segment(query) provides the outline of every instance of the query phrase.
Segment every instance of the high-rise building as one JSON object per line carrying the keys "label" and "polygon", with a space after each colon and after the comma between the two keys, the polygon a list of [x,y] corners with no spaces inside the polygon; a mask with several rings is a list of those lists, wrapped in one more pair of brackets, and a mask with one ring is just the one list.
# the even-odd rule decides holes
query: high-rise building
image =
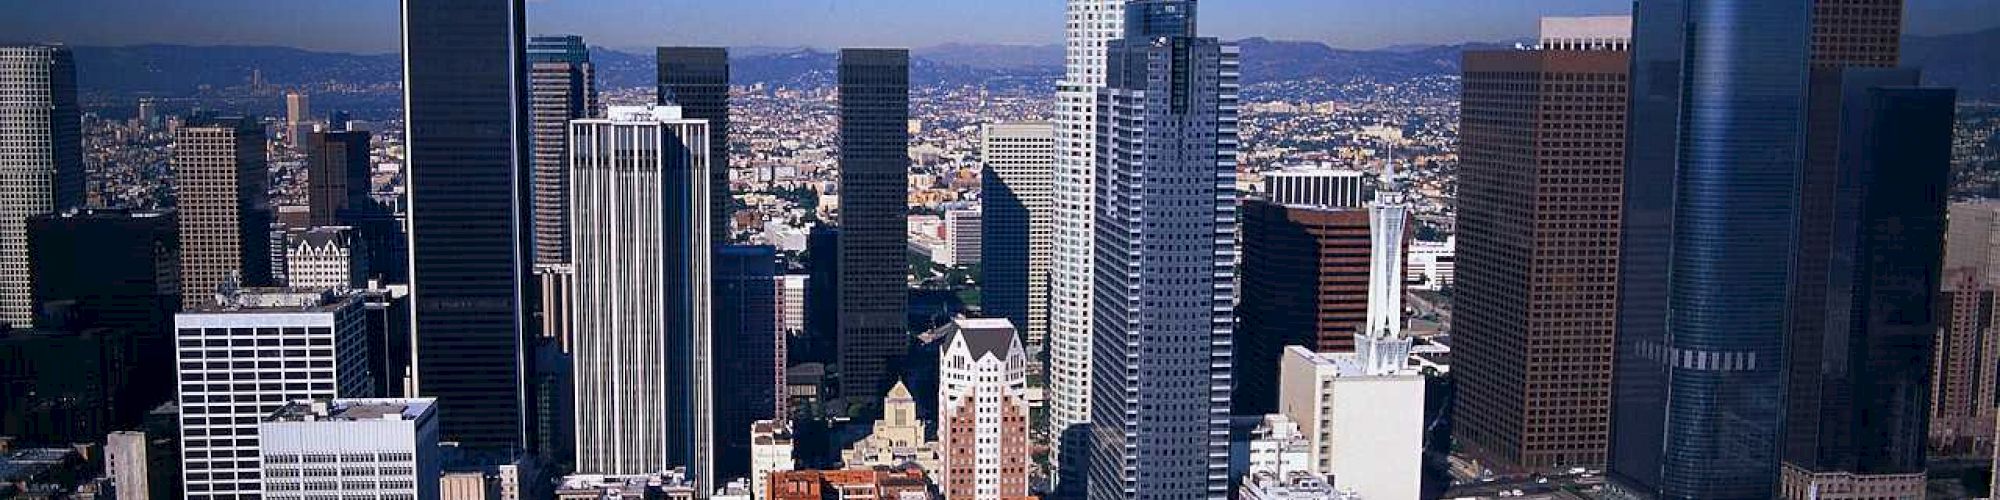
{"label": "high-rise building", "polygon": [[309,95],[299,91],[286,92],[286,115],[284,132],[287,145],[294,149],[307,148],[309,143],[308,137],[312,132],[312,125],[310,101]]}
{"label": "high-rise building", "polygon": [[0,45],[0,96],[0,141],[8,146],[0,153],[0,322],[27,329],[33,323],[36,305],[31,301],[35,277],[29,266],[26,223],[28,218],[84,205],[84,170],[80,113],[77,100],[76,70],[71,52],[67,47],[47,45]]}
{"label": "high-rise building", "polygon": [[[1795,326],[1787,360],[1792,364],[1781,491],[1783,498],[1805,499],[1836,491],[1861,491],[1898,497],[1920,497],[1925,490],[1931,362],[1938,329],[1948,324],[1938,318],[1946,208],[1942,193],[1949,191],[1955,91],[1919,88],[1916,70],[1849,68],[1842,73],[1837,161],[1830,172],[1808,167],[1804,176],[1824,175],[1833,188],[1830,209],[1817,219],[1810,211],[1799,218],[1802,234],[1810,226],[1828,235],[1822,248],[1800,246],[1797,263],[1820,262],[1825,266],[1796,269],[1795,282],[1817,277],[1816,287],[1792,287],[1799,307],[1818,312],[1824,320]],[[1813,252],[1824,252],[1825,258],[1807,259]]]}
{"label": "high-rise building", "polygon": [[258,286],[272,283],[269,229],[273,215],[268,204],[269,173],[266,164],[265,137],[262,126],[250,118],[225,118],[186,124],[176,130],[172,161],[181,249],[180,271],[184,310],[212,303],[219,286],[232,281],[241,285]]}
{"label": "high-rise building", "polygon": [[1609,430],[1612,352],[1614,348],[1617,261],[1631,18],[1627,17],[1543,18],[1540,45],[1529,49],[1473,51],[1464,55],[1456,290],[1453,313],[1454,437],[1487,466],[1499,470],[1538,470],[1603,465]]}
{"label": "high-rise building", "polygon": [[1620,240],[1609,472],[1613,489],[1635,496],[1683,498],[1766,498],[1775,494],[1784,418],[1787,291],[1804,153],[1806,88],[1811,28],[1809,3],[1738,0],[1660,0],[1636,4]]}
{"label": "high-rise building", "polygon": [[943,453],[941,468],[935,475],[947,499],[1003,500],[1027,497],[1029,465],[1027,379],[1029,358],[1012,322],[1003,318],[958,319],[940,331],[947,336],[939,365],[938,436]]}
{"label": "high-rise building", "polygon": [[532,197],[534,252],[534,263],[538,266],[569,263],[568,218],[569,121],[575,119],[591,117],[598,107],[595,71],[588,49],[580,36],[571,35],[531,36],[526,49],[530,98]]}
{"label": "high-rise building", "polygon": [[288,232],[285,246],[287,279],[286,286],[296,288],[364,289],[367,285],[367,269],[366,252],[362,251],[352,229],[344,226],[323,226],[304,230]]}
{"label": "high-rise building", "polygon": [[1370,265],[1370,227],[1367,209],[1278,204],[1253,198],[1241,206],[1243,225],[1241,273],[1241,300],[1237,312],[1239,322],[1234,341],[1234,383],[1231,408],[1234,415],[1251,416],[1277,412],[1279,361],[1285,346],[1300,345],[1318,353],[1353,352],[1356,334],[1366,317],[1368,302],[1368,272]]}
{"label": "high-rise building", "polygon": [[0,329],[0,402],[0,435],[10,436],[15,443],[54,446],[94,442],[109,429],[124,428],[139,420],[141,401],[157,403],[155,399],[138,400],[135,389],[143,380],[133,367],[146,357],[134,349],[129,333],[104,329],[40,328]]}
{"label": "high-rise building", "polygon": [[1195,2],[1187,0],[1135,0],[1125,5],[1125,37],[1106,44],[1107,79],[1098,96],[1093,272],[1098,286],[1093,290],[1092,441],[1088,486],[1090,498],[1220,499],[1228,496],[1229,410],[1236,287],[1237,48],[1196,34]]}
{"label": "high-rise building", "polygon": [[1048,360],[1049,420],[1045,434],[1056,440],[1050,459],[1055,468],[1055,495],[1064,498],[1080,498],[1086,494],[1090,459],[1092,329],[1096,159],[1099,90],[1105,86],[1107,72],[1106,43],[1125,36],[1123,11],[1127,0],[1066,0],[1065,45],[1065,73],[1057,85],[1055,116],[1055,168],[1052,178],[1052,257],[1049,269],[1048,300]]}
{"label": "high-rise building", "polygon": [[794,440],[789,420],[781,419],[755,422],[750,430],[752,453],[751,467],[752,473],[748,476],[752,482],[753,500],[763,500],[770,498],[770,479],[774,474],[794,470],[798,465],[793,455],[794,447]]}
{"label": "high-rise building", "polygon": [[941,240],[940,251],[933,251],[932,259],[937,265],[967,267],[979,264],[982,253],[983,235],[981,231],[983,224],[983,211],[976,209],[956,209],[945,212],[941,226],[943,234]]}
{"label": "high-rise building", "polygon": [[775,248],[768,246],[727,245],[719,247],[714,256],[714,359],[722,361],[715,366],[713,381],[716,432],[713,452],[717,478],[741,478],[750,472],[751,448],[750,436],[742,432],[759,421],[780,418],[778,410],[784,387],[783,338],[787,333],[779,327]]}
{"label": "high-rise building", "polygon": [[840,306],[840,229],[829,225],[819,224],[812,229],[808,238],[808,256],[807,326],[803,346],[792,350],[790,362],[794,364],[807,362],[830,363],[837,359]]}
{"label": "high-rise building", "polygon": [[404,0],[402,13],[406,139],[406,177],[414,371],[417,395],[438,398],[442,439],[474,448],[523,448],[529,431],[524,377],[528,361],[523,345],[526,318],[523,313],[530,238],[524,233],[531,185],[525,157],[530,141],[525,135],[524,0]]}
{"label": "high-rise building", "polygon": [[1263,199],[1274,204],[1337,208],[1357,208],[1365,206],[1373,197],[1373,183],[1363,172],[1356,170],[1301,169],[1263,173]]}
{"label": "high-rise building", "polygon": [[262,492],[258,423],[294,400],[370,396],[371,377],[366,363],[361,298],[327,291],[291,291],[280,289],[248,289],[211,294],[208,301],[175,316],[182,448],[186,499],[257,499]]}
{"label": "high-rise building", "polygon": [[574,120],[571,125],[571,238],[576,280],[573,313],[577,473],[625,475],[654,473],[683,465],[703,488],[714,483],[714,412],[711,337],[711,246],[707,229],[707,122],[683,117],[677,107],[611,107],[604,118]]}
{"label": "high-rise building", "polygon": [[149,442],[144,432],[136,431],[116,431],[108,434],[104,448],[104,458],[105,476],[111,479],[115,500],[147,500],[152,491],[149,481],[148,459],[147,452]]}
{"label": "high-rise building", "polygon": [[1995,441],[1996,401],[2000,401],[2000,358],[2000,298],[2000,285],[1988,279],[1987,245],[1996,234],[1993,217],[2000,205],[1988,202],[1963,202],[1952,204],[1949,213],[1942,289],[1938,308],[1940,329],[1933,347],[1929,432],[1933,455],[1953,456],[1989,450]]}
{"label": "high-rise building", "polygon": [[2000,201],[1967,201],[1952,204],[1949,210],[1949,225],[1946,240],[1945,269],[1949,272],[1956,272],[1962,269],[1972,274],[1972,279],[1979,282],[2000,285]]}
{"label": "high-rise building", "polygon": [[[780,327],[790,338],[803,335],[807,328],[807,323],[810,283],[811,275],[802,273],[792,273],[778,276],[778,310]],[[784,361],[783,356],[778,361]]]}
{"label": "high-rise building", "polygon": [[711,162],[709,185],[711,240],[718,244],[728,243],[730,235],[728,207],[731,189],[729,182],[729,91],[730,69],[727,49],[720,47],[659,47],[656,52],[658,68],[657,94],[658,104],[680,106],[686,118],[704,120],[709,123],[710,132],[708,156]]}
{"label": "high-rise building", "polygon": [[[139,335],[142,348],[166,348],[173,313],[179,310],[181,301],[179,244],[174,211],[140,212],[110,209],[85,209],[35,217],[27,220],[27,252],[37,278],[33,292],[33,302],[39,308],[52,303],[67,303],[74,317],[65,318],[87,328],[109,328]],[[156,372],[163,378],[167,371]]]}
{"label": "high-rise building", "polygon": [[895,382],[894,364],[907,353],[908,266],[905,210],[909,137],[909,56],[905,49],[842,49],[838,65],[840,194],[838,351],[841,396],[865,406]]}
{"label": "high-rise building", "polygon": [[1001,122],[982,125],[979,158],[982,166],[981,185],[981,208],[983,212],[980,247],[982,310],[987,315],[1006,318],[1022,328],[1029,348],[1038,351],[1045,346],[1048,326],[1049,266],[1053,256],[1053,188],[1055,128],[1050,122]]}
{"label": "high-rise building", "polygon": [[315,132],[308,135],[308,202],[311,226],[343,225],[343,214],[349,211],[377,208],[371,196],[371,175],[370,136],[368,132],[345,131],[341,132]]}
{"label": "high-rise building", "polygon": [[435,399],[318,399],[293,401],[262,419],[257,427],[258,441],[254,456],[262,463],[262,498],[272,500],[297,500],[330,496],[385,499],[393,498],[434,500],[439,498],[441,463]]}

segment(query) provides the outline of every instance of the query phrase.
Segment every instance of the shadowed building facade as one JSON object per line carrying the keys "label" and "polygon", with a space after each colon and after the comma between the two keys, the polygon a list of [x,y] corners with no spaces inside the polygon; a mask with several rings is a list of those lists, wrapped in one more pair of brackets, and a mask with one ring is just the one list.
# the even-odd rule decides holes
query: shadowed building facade
{"label": "shadowed building facade", "polygon": [[853,402],[866,402],[885,392],[895,380],[893,365],[907,353],[908,265],[905,207],[908,166],[909,58],[907,49],[842,49],[838,69],[841,198],[839,239],[838,334],[837,338],[841,396]]}

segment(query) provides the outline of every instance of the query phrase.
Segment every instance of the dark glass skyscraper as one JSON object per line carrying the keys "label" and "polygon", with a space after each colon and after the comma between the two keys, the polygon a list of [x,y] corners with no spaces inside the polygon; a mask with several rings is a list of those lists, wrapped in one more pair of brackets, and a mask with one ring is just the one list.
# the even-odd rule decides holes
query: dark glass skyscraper
{"label": "dark glass skyscraper", "polygon": [[1817,294],[1796,294],[1795,310],[1821,316],[1807,328],[1793,328],[1787,419],[1782,491],[1784,498],[1811,498],[1811,492],[1845,490],[1862,481],[1891,498],[1923,495],[1933,339],[1943,322],[1939,317],[1946,195],[1949,190],[1954,94],[1951,90],[1915,88],[1915,70],[1847,69],[1840,80],[1838,159],[1828,172],[1808,171],[1808,175],[1823,175],[1831,188],[1824,217],[1800,219],[1801,231],[1814,226],[1825,233],[1824,246],[1799,248],[1799,262],[1816,262],[1818,267],[1798,267],[1796,280],[1815,278]]}
{"label": "dark glass skyscraper", "polygon": [[685,118],[708,120],[710,129],[709,158],[712,163],[709,182],[710,196],[711,240],[716,244],[726,244],[728,240],[730,215],[727,211],[730,198],[728,150],[729,138],[729,86],[730,70],[727,49],[720,47],[662,47],[657,49],[658,79],[657,96],[660,104],[681,106]]}
{"label": "dark glass skyscraper", "polygon": [[521,448],[526,442],[522,303],[528,238],[523,235],[529,177],[525,172],[523,43],[524,0],[404,0],[402,14],[411,260],[412,334],[415,340],[415,385],[420,396],[439,398],[442,438],[478,448]]}
{"label": "dark glass skyscraper", "polygon": [[1763,498],[1775,493],[1784,409],[1784,333],[1798,174],[1802,164],[1810,15],[1810,1],[1712,0],[1660,0],[1637,4],[1625,182],[1626,219],[1621,244],[1618,350],[1615,361],[1611,474],[1619,489],[1640,495],[1679,498]]}
{"label": "dark glass skyscraper", "polygon": [[713,353],[719,363],[714,367],[715,449],[716,476],[723,478],[745,477],[751,473],[751,427],[756,421],[776,418],[776,402],[784,382],[779,379],[778,337],[785,334],[777,324],[777,255],[771,246],[721,246],[715,254]]}
{"label": "dark glass skyscraper", "polygon": [[343,131],[339,132],[313,132],[306,137],[308,156],[308,203],[310,224],[314,226],[330,226],[343,224],[341,215],[343,211],[373,208],[374,203],[370,196],[371,169],[370,146],[370,133],[363,131]]}
{"label": "dark glass skyscraper", "polygon": [[840,152],[840,202],[838,337],[841,396],[855,402],[875,401],[896,382],[893,364],[907,353],[909,339],[906,331],[908,300],[906,277],[908,272],[905,186],[908,172],[909,56],[905,49],[842,49],[838,69]]}

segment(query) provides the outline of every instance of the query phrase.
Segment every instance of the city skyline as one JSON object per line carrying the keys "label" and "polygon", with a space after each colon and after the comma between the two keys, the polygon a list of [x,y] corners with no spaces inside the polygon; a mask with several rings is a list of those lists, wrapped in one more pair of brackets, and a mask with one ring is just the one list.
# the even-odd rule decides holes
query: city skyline
{"label": "city skyline", "polygon": [[[1047,6],[1022,6],[1013,2],[886,0],[758,0],[735,2],[695,2],[683,0],[530,0],[528,6],[527,34],[578,34],[594,46],[640,53],[653,46],[699,44],[736,47],[831,48],[863,46],[925,47],[954,43],[1053,46],[1061,44],[1062,11],[1054,0],[1040,0]],[[360,0],[332,3],[219,0],[132,5],[128,0],[79,0],[28,5],[0,23],[7,42],[58,41],[81,46],[165,44],[204,45],[273,45],[332,52],[395,53],[399,44],[396,0]],[[1321,42],[1337,48],[1356,50],[1532,39],[1541,16],[1630,15],[1630,0],[1518,0],[1467,2],[1459,0],[1361,1],[1265,0],[1203,5],[1204,32],[1228,41],[1254,37]],[[1909,4],[1905,34],[1920,36],[1953,34],[2000,27],[2000,12],[1981,0],[1931,0]],[[788,10],[800,15],[767,15]],[[622,12],[614,18],[601,13]]]}

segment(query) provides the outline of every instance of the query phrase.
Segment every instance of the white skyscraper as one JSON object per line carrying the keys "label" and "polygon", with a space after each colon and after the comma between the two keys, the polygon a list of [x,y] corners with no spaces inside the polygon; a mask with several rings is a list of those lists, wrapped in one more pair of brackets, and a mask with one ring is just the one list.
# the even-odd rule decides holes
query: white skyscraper
{"label": "white skyscraper", "polygon": [[981,250],[983,311],[989,315],[1008,318],[1023,329],[1029,349],[1038,351],[1045,348],[1048,328],[1049,269],[1053,258],[1053,180],[1055,165],[1055,126],[1049,122],[1000,122],[982,126],[980,150],[983,218]]}
{"label": "white skyscraper", "polygon": [[702,491],[712,487],[714,414],[711,398],[711,310],[707,122],[683,118],[679,107],[612,107],[606,117],[571,121],[571,240],[575,271],[571,329],[574,340],[575,447],[578,473],[620,475],[649,474],[686,466]]}
{"label": "white skyscraper", "polygon": [[70,50],[61,46],[37,45],[0,45],[0,321],[23,329],[31,326],[35,306],[31,302],[32,287],[27,248],[26,219],[83,204],[83,163],[75,71]]}
{"label": "white skyscraper", "polygon": [[369,396],[371,381],[366,358],[364,306],[361,297],[324,291],[252,290],[220,294],[214,302],[175,316],[184,487],[189,500],[254,498],[261,494],[258,423],[294,400]]}
{"label": "white skyscraper", "polygon": [[1195,2],[1188,0],[1138,0],[1126,3],[1126,36],[1107,45],[1108,77],[1098,96],[1095,231],[1093,310],[1092,451],[1088,489],[1092,499],[1220,499],[1228,496],[1229,414],[1235,300],[1236,220],[1237,48],[1196,35]]}
{"label": "white skyscraper", "polygon": [[434,500],[440,499],[441,462],[435,398],[412,399],[355,399],[301,400],[290,403],[266,418],[257,427],[261,440],[256,454],[262,464],[263,500],[309,500],[327,498]]}
{"label": "white skyscraper", "polygon": [[1053,260],[1049,271],[1048,324],[1050,413],[1048,435],[1057,442],[1050,455],[1057,470],[1057,497],[1081,497],[1087,476],[1091,395],[1093,248],[1095,212],[1094,181],[1098,90],[1104,86],[1106,69],[1105,45],[1111,40],[1124,37],[1124,0],[1067,0],[1065,34],[1065,76],[1058,82],[1056,108],[1056,164],[1053,180]]}

